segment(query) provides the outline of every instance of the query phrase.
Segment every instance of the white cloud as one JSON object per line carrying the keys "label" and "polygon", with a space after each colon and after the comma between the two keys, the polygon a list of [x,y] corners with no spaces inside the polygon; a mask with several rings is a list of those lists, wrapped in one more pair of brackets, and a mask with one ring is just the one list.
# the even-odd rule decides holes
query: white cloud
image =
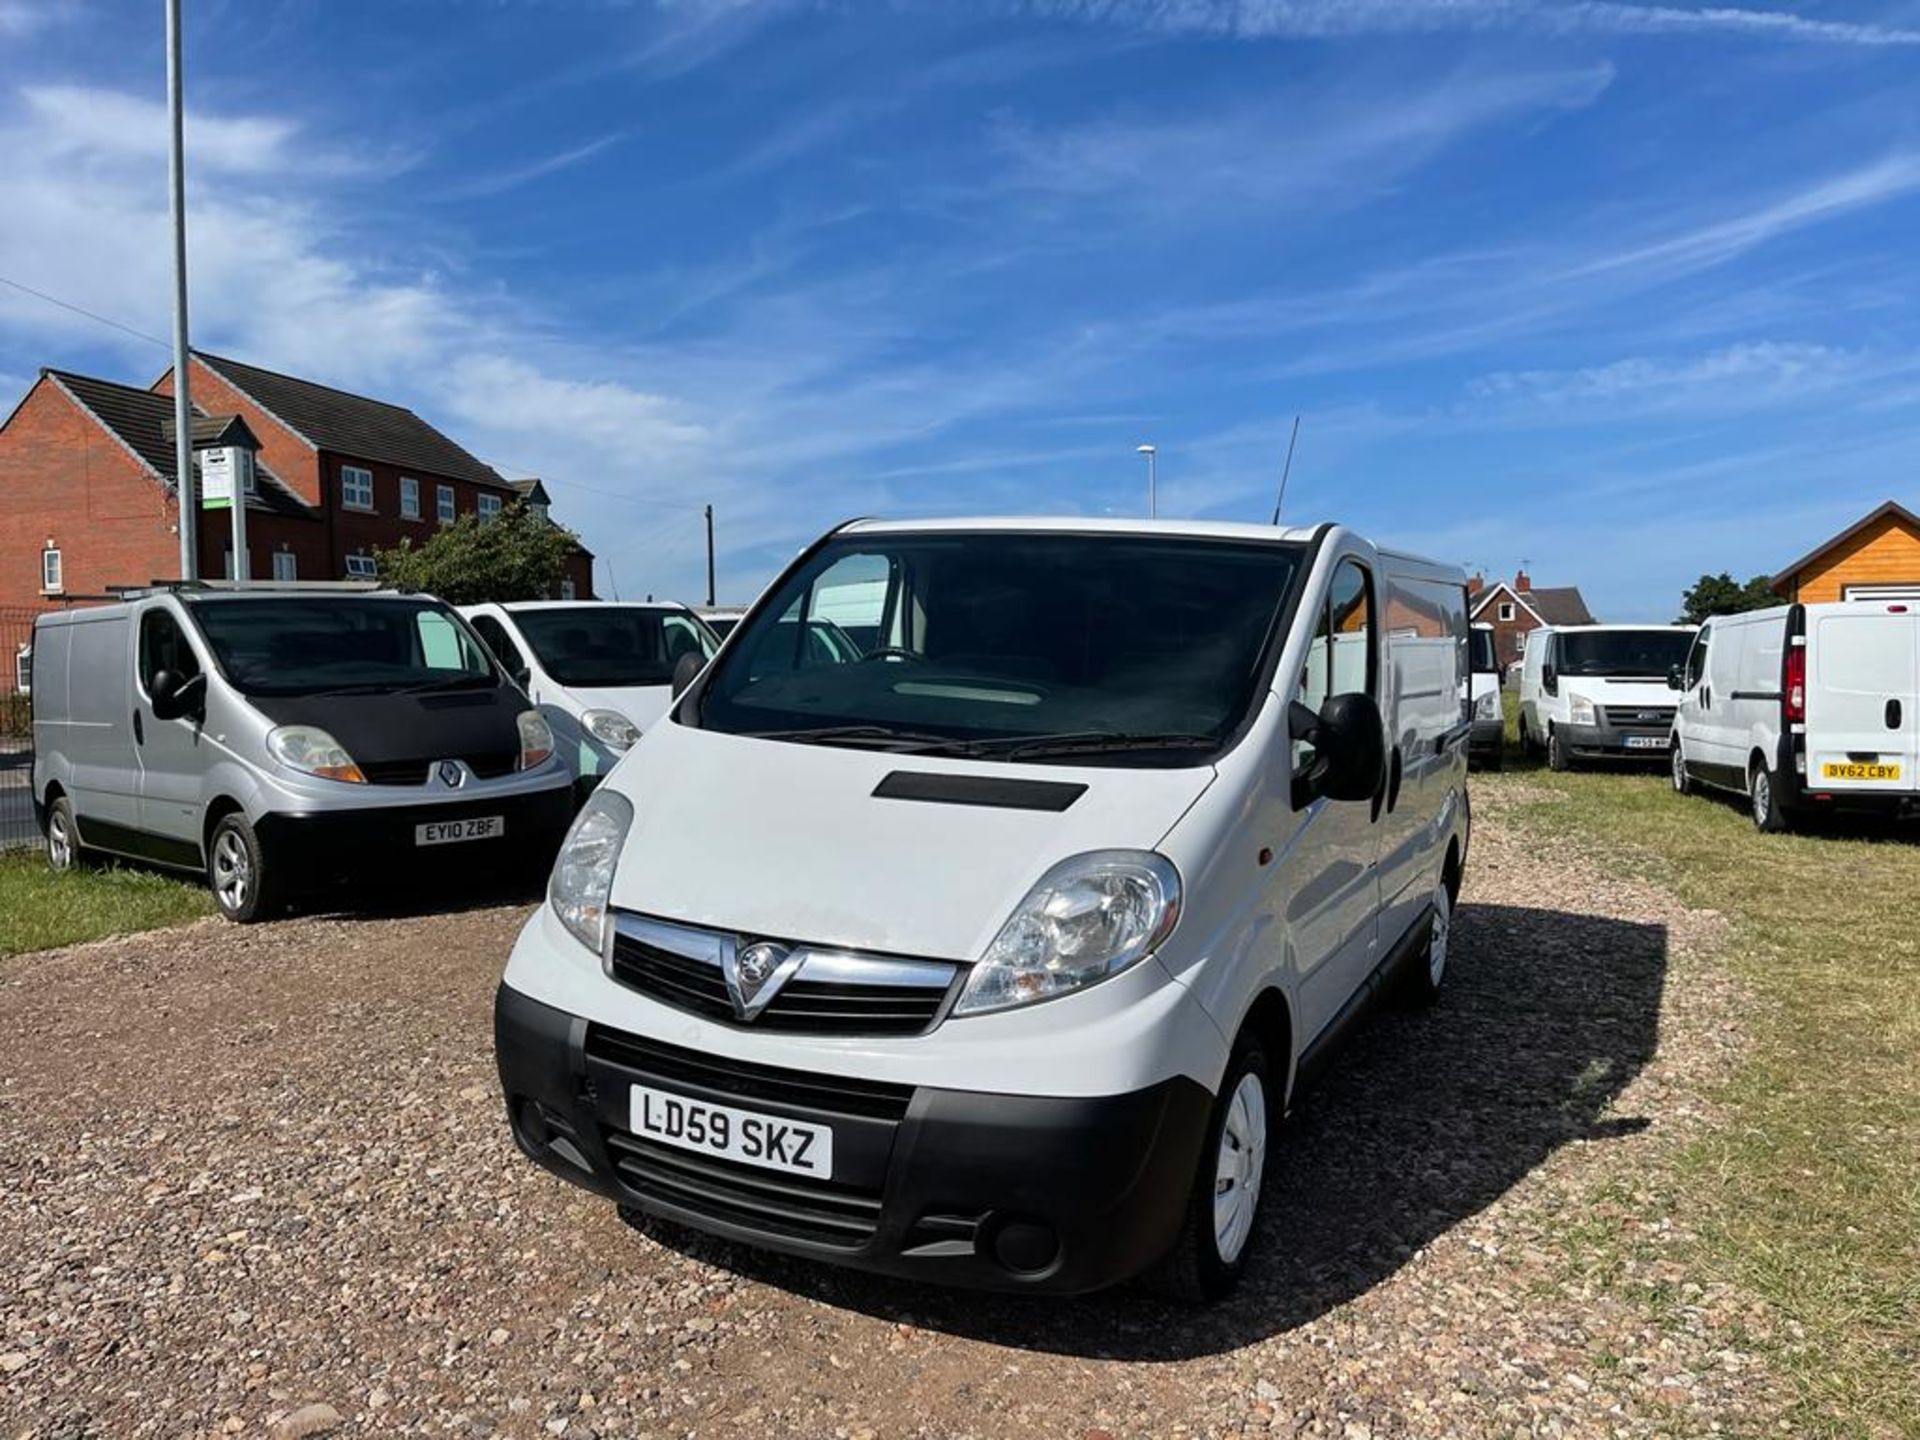
{"label": "white cloud", "polygon": [[1784,392],[1799,398],[1857,376],[1867,363],[1859,354],[1822,345],[1786,342],[1754,342],[1734,345],[1700,355],[1675,359],[1630,357],[1595,366],[1571,369],[1496,372],[1472,382],[1468,393],[1477,401],[1518,401],[1554,408],[1597,406],[1695,403],[1706,392],[1745,406],[1770,404]]}
{"label": "white cloud", "polygon": [[[76,85],[27,86],[20,92],[37,133],[52,155],[164,163],[168,153],[170,131],[165,105],[115,91]],[[296,127],[284,120],[258,117],[213,117],[195,110],[187,116],[186,129],[192,165],[223,173],[269,173],[289,162]]]}
{"label": "white cloud", "polygon": [[33,34],[77,13],[80,7],[74,0],[0,0],[0,36],[20,38]]}
{"label": "white cloud", "polygon": [[1618,35],[1741,34],[1781,40],[1857,46],[1920,46],[1920,30],[1871,23],[1808,18],[1790,12],[1729,6],[1688,6],[1628,3],[1624,0],[1571,0],[1565,4],[1539,0],[1011,0],[1014,10],[1062,19],[1155,30],[1163,33],[1215,35],[1243,38],[1336,38],[1388,34],[1425,34],[1459,31],[1524,31]]}
{"label": "white cloud", "polygon": [[616,131],[523,164],[476,177],[444,188],[438,192],[437,198],[445,200],[463,200],[495,196],[582,164],[625,139],[626,131]]}

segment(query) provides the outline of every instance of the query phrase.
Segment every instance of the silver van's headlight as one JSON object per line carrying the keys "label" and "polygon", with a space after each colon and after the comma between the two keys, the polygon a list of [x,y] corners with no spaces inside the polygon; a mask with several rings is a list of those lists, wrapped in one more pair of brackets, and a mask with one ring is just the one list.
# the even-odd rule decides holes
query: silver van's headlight
{"label": "silver van's headlight", "polygon": [[555,746],[552,731],[546,720],[535,709],[519,713],[516,720],[521,749],[516,769],[523,771],[534,769],[553,755]]}
{"label": "silver van's headlight", "polygon": [[625,751],[638,741],[642,733],[640,728],[618,712],[605,709],[596,709],[584,712],[581,717],[583,728],[592,736],[616,751]]}
{"label": "silver van's headlight", "polygon": [[327,779],[359,784],[368,783],[365,775],[341,744],[320,726],[289,725],[275,728],[266,737],[265,744],[269,753],[284,766],[299,773]]}
{"label": "silver van's headlight", "polygon": [[1124,970],[1153,954],[1173,929],[1180,911],[1181,889],[1179,875],[1169,860],[1153,852],[1109,850],[1074,856],[1053,866],[1031,889],[971,971],[953,1013],[957,1016],[983,1013],[1044,1000],[1089,986]]}
{"label": "silver van's headlight", "polygon": [[634,814],[631,803],[617,792],[603,788],[593,794],[574,821],[556,859],[549,883],[549,902],[556,917],[584,945],[596,953],[603,952],[613,878]]}

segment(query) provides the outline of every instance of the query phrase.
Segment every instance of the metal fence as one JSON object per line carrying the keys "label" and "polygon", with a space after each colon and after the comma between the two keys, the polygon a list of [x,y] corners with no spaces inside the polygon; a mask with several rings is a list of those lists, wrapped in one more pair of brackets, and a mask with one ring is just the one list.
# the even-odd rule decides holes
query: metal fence
{"label": "metal fence", "polygon": [[32,626],[35,610],[0,608],[0,713],[0,848],[38,843],[40,838],[31,803],[32,732],[31,661]]}

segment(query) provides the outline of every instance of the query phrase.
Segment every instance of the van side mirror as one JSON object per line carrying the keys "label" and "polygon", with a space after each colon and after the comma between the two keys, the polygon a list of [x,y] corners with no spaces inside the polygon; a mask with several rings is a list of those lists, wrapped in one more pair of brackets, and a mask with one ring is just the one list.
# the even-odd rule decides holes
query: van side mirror
{"label": "van side mirror", "polygon": [[1295,702],[1289,711],[1291,737],[1311,744],[1315,753],[1295,778],[1294,794],[1296,806],[1320,797],[1338,801],[1372,800],[1384,782],[1387,768],[1383,718],[1376,702],[1368,694],[1352,693],[1329,697],[1318,714]]}
{"label": "van side mirror", "polygon": [[702,671],[706,662],[704,657],[697,651],[690,651],[681,656],[675,665],[672,675],[671,695],[676,700],[682,695]]}
{"label": "van side mirror", "polygon": [[1669,689],[1675,691],[1684,691],[1686,687],[1682,667],[1675,665],[1670,667],[1667,673],[1666,682]]}
{"label": "van side mirror", "polygon": [[151,707],[156,719],[169,720],[192,716],[198,719],[204,712],[205,677],[201,673],[183,679],[176,672],[161,669],[152,678],[149,689]]}

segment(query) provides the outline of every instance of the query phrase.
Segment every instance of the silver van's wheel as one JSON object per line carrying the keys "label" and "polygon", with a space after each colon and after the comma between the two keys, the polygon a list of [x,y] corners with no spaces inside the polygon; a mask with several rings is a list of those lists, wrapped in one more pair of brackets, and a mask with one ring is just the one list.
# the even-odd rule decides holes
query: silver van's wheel
{"label": "silver van's wheel", "polygon": [[1677,737],[1670,742],[1671,781],[1674,792],[1679,795],[1687,795],[1691,788],[1690,778],[1687,772],[1685,759]]}
{"label": "silver van's wheel", "polygon": [[220,818],[209,837],[207,856],[208,881],[221,916],[237,923],[249,923],[270,917],[278,908],[277,873],[270,868],[255,831],[242,813],[234,812]]}
{"label": "silver van's wheel", "polygon": [[1171,1251],[1145,1279],[1149,1287],[1170,1298],[1195,1303],[1221,1299],[1237,1285],[1254,1245],[1269,1142],[1269,1081],[1266,1054],[1252,1032],[1243,1032],[1231,1055],[1211,1117],[1179,1232]]}
{"label": "silver van's wheel", "polygon": [[1430,917],[1426,947],[1418,958],[1410,961],[1403,967],[1400,999],[1405,1005],[1420,1006],[1431,1004],[1440,994],[1446,975],[1449,957],[1454,893],[1447,874],[1443,874],[1430,899]]}
{"label": "silver van's wheel", "polygon": [[59,873],[73,868],[79,863],[82,853],[69,800],[63,796],[56,799],[49,808],[47,816],[46,841],[46,853],[50,868]]}
{"label": "silver van's wheel", "polygon": [[1267,1140],[1266,1088],[1260,1076],[1248,1072],[1242,1075],[1230,1101],[1217,1148],[1213,1216],[1216,1252],[1223,1263],[1230,1265],[1237,1261],[1251,1235],[1260,1194]]}
{"label": "silver van's wheel", "polygon": [[1787,818],[1779,800],[1771,772],[1764,764],[1754,764],[1750,780],[1750,812],[1756,828],[1763,833],[1778,833],[1787,829]]}

